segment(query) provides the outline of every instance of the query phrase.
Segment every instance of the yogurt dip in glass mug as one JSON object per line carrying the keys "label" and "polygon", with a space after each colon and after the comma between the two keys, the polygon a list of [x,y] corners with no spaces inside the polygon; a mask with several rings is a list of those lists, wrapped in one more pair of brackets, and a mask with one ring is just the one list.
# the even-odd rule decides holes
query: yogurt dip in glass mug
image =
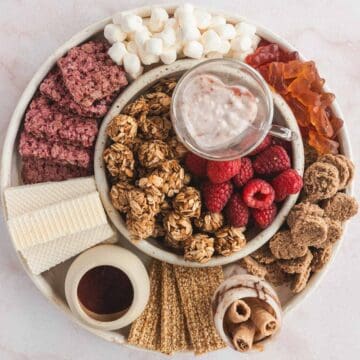
{"label": "yogurt dip in glass mug", "polygon": [[173,94],[171,109],[171,118],[176,133],[179,138],[190,151],[202,157],[212,160],[232,160],[246,155],[256,148],[263,140],[268,133],[288,141],[293,140],[295,135],[291,130],[277,125],[272,124],[273,118],[273,100],[270,89],[260,74],[255,70],[243,62],[227,59],[213,59],[202,62],[185,73],[179,81]]}

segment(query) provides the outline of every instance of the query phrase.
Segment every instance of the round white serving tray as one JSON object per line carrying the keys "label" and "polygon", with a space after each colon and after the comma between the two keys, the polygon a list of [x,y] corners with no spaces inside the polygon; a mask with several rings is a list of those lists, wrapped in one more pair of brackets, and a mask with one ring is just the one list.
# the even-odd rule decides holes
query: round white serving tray
{"label": "round white serving tray", "polygon": [[[42,65],[35,74],[24,91],[17,105],[10,121],[4,144],[1,161],[0,176],[1,203],[6,218],[7,216],[4,201],[4,189],[11,186],[16,186],[21,183],[17,151],[17,136],[20,129],[25,111],[40,83],[59,58],[72,48],[93,37],[101,34],[105,25],[111,22],[110,17],[89,26],[74,36],[50,56]],[[71,312],[65,300],[64,283],[67,270],[74,259],[68,261],[38,276],[33,275],[29,271],[23,258],[18,254],[19,258],[30,278],[47,299],[56,305],[74,321],[92,333],[109,341],[133,347],[125,343],[129,328],[125,328],[118,331],[103,331],[92,328],[79,321]],[[331,265],[339,249],[345,236],[336,244],[330,261],[321,271],[312,276],[306,289],[298,295],[293,295],[285,288],[277,289],[285,313],[290,311],[301,302],[316,288]],[[267,40],[278,43],[282,47],[291,51],[297,50],[286,41],[261,25],[254,23],[257,27],[257,34]],[[339,133],[339,138],[341,145],[341,152],[351,159],[351,149],[345,125]],[[235,23],[246,19],[243,17],[237,16],[221,11],[207,9],[210,13],[225,16],[228,22]],[[146,262],[150,259],[141,253],[126,240],[119,239],[121,246],[129,248]],[[133,13],[143,17],[149,17],[151,8],[149,6],[126,11],[128,13]],[[336,116],[344,118],[336,101],[332,104],[332,109]],[[165,7],[170,14],[174,12],[174,6]],[[347,192],[352,194],[352,188],[348,187]]]}

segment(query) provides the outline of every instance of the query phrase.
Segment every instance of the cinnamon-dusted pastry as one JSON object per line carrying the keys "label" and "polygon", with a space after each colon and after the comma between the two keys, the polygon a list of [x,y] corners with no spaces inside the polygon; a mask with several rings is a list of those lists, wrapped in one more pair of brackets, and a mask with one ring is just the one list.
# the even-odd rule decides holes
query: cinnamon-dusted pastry
{"label": "cinnamon-dusted pastry", "polygon": [[358,211],[358,204],[355,198],[351,196],[344,193],[339,192],[334,196],[324,202],[324,207],[325,216],[330,218],[334,220],[342,221],[343,222],[356,215]]}

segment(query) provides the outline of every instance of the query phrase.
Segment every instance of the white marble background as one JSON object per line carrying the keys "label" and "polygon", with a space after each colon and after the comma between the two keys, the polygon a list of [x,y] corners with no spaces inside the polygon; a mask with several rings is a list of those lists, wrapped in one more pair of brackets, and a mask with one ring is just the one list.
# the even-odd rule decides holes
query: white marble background
{"label": "white marble background", "polygon": [[[345,121],[350,131],[355,160],[360,166],[360,113],[359,109],[360,81],[360,32],[359,28],[360,4],[358,0],[286,0],[252,0],[221,0],[195,1],[195,3],[236,12],[267,26],[293,43],[306,57],[316,60],[321,74],[336,95],[344,113]],[[161,357],[130,350],[97,338],[74,324],[44,298],[27,277],[17,260],[2,218],[0,216],[0,360],[48,360],[153,359]],[[61,0],[0,0],[0,137],[2,142],[12,112],[23,90],[35,71],[48,55],[75,33],[91,23],[122,9],[148,4],[150,0]],[[253,359],[304,360],[324,359],[328,360],[360,358],[360,314],[359,307],[360,289],[359,285],[360,269],[360,221],[355,219],[348,228],[344,244],[327,276],[310,298],[286,318],[285,325],[276,343],[268,347],[264,353],[252,356]],[[239,354],[227,350],[203,356],[207,359],[236,359]],[[177,356],[178,360],[190,356]]]}

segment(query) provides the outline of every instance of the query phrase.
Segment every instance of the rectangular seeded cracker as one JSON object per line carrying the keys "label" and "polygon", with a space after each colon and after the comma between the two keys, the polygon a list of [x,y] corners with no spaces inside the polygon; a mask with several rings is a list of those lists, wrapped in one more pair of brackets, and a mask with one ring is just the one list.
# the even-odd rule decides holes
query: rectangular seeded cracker
{"label": "rectangular seeded cracker", "polygon": [[150,295],[148,303],[144,311],[138,319],[132,324],[128,340],[129,344],[152,350],[160,351],[160,339],[161,317],[161,264],[158,260],[153,260],[150,270]]}
{"label": "rectangular seeded cracker", "polygon": [[216,289],[223,280],[223,273],[221,267],[207,268],[199,268],[181,267],[175,266],[175,272],[177,283],[181,298],[182,305],[184,309],[186,320],[195,354],[201,354],[226,347],[224,343],[218,335],[214,326],[211,310],[211,299]]}
{"label": "rectangular seeded cracker", "polygon": [[186,324],[184,312],[181,302],[179,290],[177,290],[174,266],[166,263],[162,263],[162,288],[161,295],[162,299],[161,304],[162,311],[161,312],[161,352],[167,354],[171,354],[177,351],[189,350],[191,347],[190,340]]}

